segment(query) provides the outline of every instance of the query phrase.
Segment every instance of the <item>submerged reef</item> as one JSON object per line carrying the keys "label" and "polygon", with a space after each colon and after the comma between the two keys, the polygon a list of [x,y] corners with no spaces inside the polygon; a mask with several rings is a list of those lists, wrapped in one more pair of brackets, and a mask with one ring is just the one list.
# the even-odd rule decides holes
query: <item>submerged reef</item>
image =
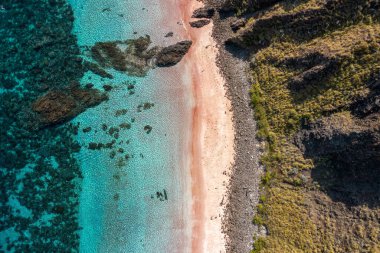
{"label": "submerged reef", "polygon": [[[252,0],[227,0],[222,4],[215,4],[222,19],[214,21],[216,31],[223,28],[225,49],[237,58],[245,60],[249,64],[250,94],[258,129],[257,137],[262,143],[261,163],[266,170],[261,179],[261,195],[253,220],[259,231],[254,236],[252,252],[380,252],[380,116],[379,112],[380,50],[380,3],[376,0],[304,0],[297,1],[277,0],[270,1]],[[231,230],[227,230],[228,237],[236,239],[229,244],[229,252],[238,252],[241,246]]]}
{"label": "submerged reef", "polygon": [[0,211],[1,215],[0,230],[1,245],[0,251],[15,252],[78,252],[79,243],[78,208],[78,196],[80,188],[81,172],[73,155],[80,150],[79,144],[72,138],[78,127],[66,122],[89,106],[95,106],[106,97],[98,91],[77,86],[86,69],[83,65],[76,39],[72,33],[74,16],[71,8],[65,0],[44,1],[40,0],[10,1],[6,0],[1,2],[0,19],[0,28],[2,36],[0,38],[0,69],[1,73],[0,84],[0,176],[1,186]]}

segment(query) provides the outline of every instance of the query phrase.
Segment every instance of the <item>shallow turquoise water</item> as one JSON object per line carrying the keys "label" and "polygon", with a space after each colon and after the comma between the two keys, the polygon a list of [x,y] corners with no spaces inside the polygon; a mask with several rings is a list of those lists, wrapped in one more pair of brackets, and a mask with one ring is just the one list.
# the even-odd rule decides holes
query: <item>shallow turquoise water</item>
{"label": "shallow turquoise water", "polygon": [[[80,129],[88,127],[93,129],[88,133],[79,132],[78,141],[85,147],[91,142],[110,142],[113,138],[101,129],[104,123],[110,128],[126,122],[131,123],[131,130],[120,130],[115,146],[116,150],[123,149],[123,153],[117,152],[114,158],[110,158],[111,149],[93,150],[82,148],[78,158],[84,176],[80,200],[79,221],[82,228],[80,235],[80,252],[187,252],[189,247],[191,204],[189,177],[189,162],[187,148],[190,136],[192,102],[189,71],[183,61],[174,67],[151,70],[145,78],[130,77],[125,74],[109,71],[116,77],[112,80],[103,80],[97,76],[87,73],[81,82],[85,84],[90,82],[101,90],[103,84],[111,83],[115,88],[109,93],[109,101],[87,111],[76,118],[73,123],[80,123]],[[107,1],[97,0],[71,0],[75,15],[75,31],[80,46],[92,46],[95,42],[132,39],[149,33],[155,45],[169,45],[183,38],[175,33],[181,29],[176,20],[163,22],[166,13],[159,1],[152,4],[137,0],[132,1],[114,0]],[[138,112],[137,107],[144,102],[155,103],[151,109]],[[125,82],[135,82],[135,94],[130,95]],[[116,117],[114,112],[121,109],[128,109],[127,114]],[[171,30],[175,32],[174,38],[165,38],[164,35]],[[146,125],[153,126],[152,131],[148,134],[143,130]],[[132,155],[131,159],[120,161],[126,154]],[[157,197],[157,192],[162,193],[161,199]]]}

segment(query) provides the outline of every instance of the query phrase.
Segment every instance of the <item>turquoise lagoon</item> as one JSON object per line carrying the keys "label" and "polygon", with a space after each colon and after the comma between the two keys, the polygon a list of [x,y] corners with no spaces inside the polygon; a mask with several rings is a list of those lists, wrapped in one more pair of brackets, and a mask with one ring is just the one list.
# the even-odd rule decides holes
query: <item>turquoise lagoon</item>
{"label": "turquoise lagoon", "polygon": [[[101,90],[104,84],[110,84],[114,87],[109,93],[109,101],[87,111],[74,119],[72,123],[80,123],[80,129],[91,127],[91,131],[87,133],[79,130],[78,140],[84,148],[91,142],[107,143],[115,139],[102,130],[104,124],[109,128],[118,126],[123,123],[131,123],[130,130],[121,129],[115,145],[116,154],[110,154],[111,149],[94,150],[83,148],[77,157],[84,177],[81,189],[79,210],[80,236],[80,252],[86,253],[99,252],[190,252],[191,219],[190,159],[189,152],[191,134],[192,94],[190,69],[186,67],[186,59],[172,68],[159,68],[151,70],[146,77],[140,78],[109,70],[114,75],[114,79],[103,79],[88,72],[82,80],[82,84],[91,83]],[[129,0],[70,0],[75,15],[74,30],[80,46],[90,46],[99,41],[108,41],[132,39],[147,34],[151,36],[154,45],[165,46],[184,39],[184,32],[179,17],[179,11],[171,9],[173,18],[167,18],[168,10],[164,8],[165,4],[174,6],[176,2]],[[138,106],[146,102],[155,104],[151,109],[138,112]],[[134,94],[129,94],[128,83],[135,83]],[[126,114],[115,116],[116,110],[128,109]],[[148,134],[143,128],[149,124],[153,130]],[[165,33],[174,32],[174,37],[166,38]],[[157,192],[164,194],[158,198]],[[131,158],[125,159],[127,153]]]}

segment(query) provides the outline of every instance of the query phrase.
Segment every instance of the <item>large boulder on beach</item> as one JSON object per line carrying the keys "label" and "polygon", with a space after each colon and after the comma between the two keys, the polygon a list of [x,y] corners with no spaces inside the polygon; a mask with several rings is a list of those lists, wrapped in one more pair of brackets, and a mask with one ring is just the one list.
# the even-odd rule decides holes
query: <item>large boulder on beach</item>
{"label": "large boulder on beach", "polygon": [[156,59],[156,65],[159,67],[167,67],[172,66],[178,63],[188,51],[192,44],[192,41],[186,40],[185,40],[169,46],[164,48],[157,54]]}
{"label": "large boulder on beach", "polygon": [[51,90],[37,99],[32,105],[32,109],[37,115],[35,124],[36,124],[40,127],[62,123],[68,121],[87,109],[87,108],[95,106],[107,99],[107,96],[95,89],[84,89],[77,86],[62,90]]}
{"label": "large boulder on beach", "polygon": [[195,10],[192,15],[192,18],[212,18],[215,12],[216,11],[212,8],[207,7],[203,7]]}
{"label": "large boulder on beach", "polygon": [[191,27],[198,28],[200,28],[204,26],[209,24],[210,22],[210,20],[206,19],[202,19],[200,20],[194,21],[189,23]]}

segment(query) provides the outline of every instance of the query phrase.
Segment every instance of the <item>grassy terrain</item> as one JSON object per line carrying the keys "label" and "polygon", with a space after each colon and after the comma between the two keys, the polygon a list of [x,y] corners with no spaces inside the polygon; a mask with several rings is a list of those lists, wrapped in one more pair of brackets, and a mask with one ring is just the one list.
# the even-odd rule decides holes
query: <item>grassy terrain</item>
{"label": "grassy terrain", "polygon": [[[341,124],[348,124],[351,119],[350,107],[354,101],[367,95],[370,91],[366,85],[375,73],[380,73],[380,26],[377,20],[364,14],[362,19],[343,25],[337,29],[323,31],[323,35],[300,41],[301,33],[295,41],[291,36],[282,36],[274,33],[269,45],[251,56],[252,78],[251,99],[258,125],[258,137],[266,141],[266,151],[261,160],[267,171],[262,180],[263,193],[253,222],[260,226],[265,226],[268,231],[268,236],[256,238],[253,252],[380,252],[379,225],[368,220],[355,220],[354,209],[339,205],[341,217],[323,216],[322,207],[333,208],[339,204],[332,203],[317,183],[313,181],[310,175],[315,166],[316,161],[305,158],[304,153],[294,144],[293,137],[304,125],[326,116],[335,115]],[[285,2],[263,11],[262,16],[269,17],[278,13],[295,12],[309,8],[318,8],[318,1],[295,1],[299,4]],[[368,209],[365,205],[354,208],[368,215],[378,215],[380,211],[378,207]],[[302,79],[310,68],[320,63],[326,70],[315,69],[316,73],[312,78]],[[304,59],[316,53],[322,60],[308,64]],[[319,202],[315,199],[324,200]]]}

